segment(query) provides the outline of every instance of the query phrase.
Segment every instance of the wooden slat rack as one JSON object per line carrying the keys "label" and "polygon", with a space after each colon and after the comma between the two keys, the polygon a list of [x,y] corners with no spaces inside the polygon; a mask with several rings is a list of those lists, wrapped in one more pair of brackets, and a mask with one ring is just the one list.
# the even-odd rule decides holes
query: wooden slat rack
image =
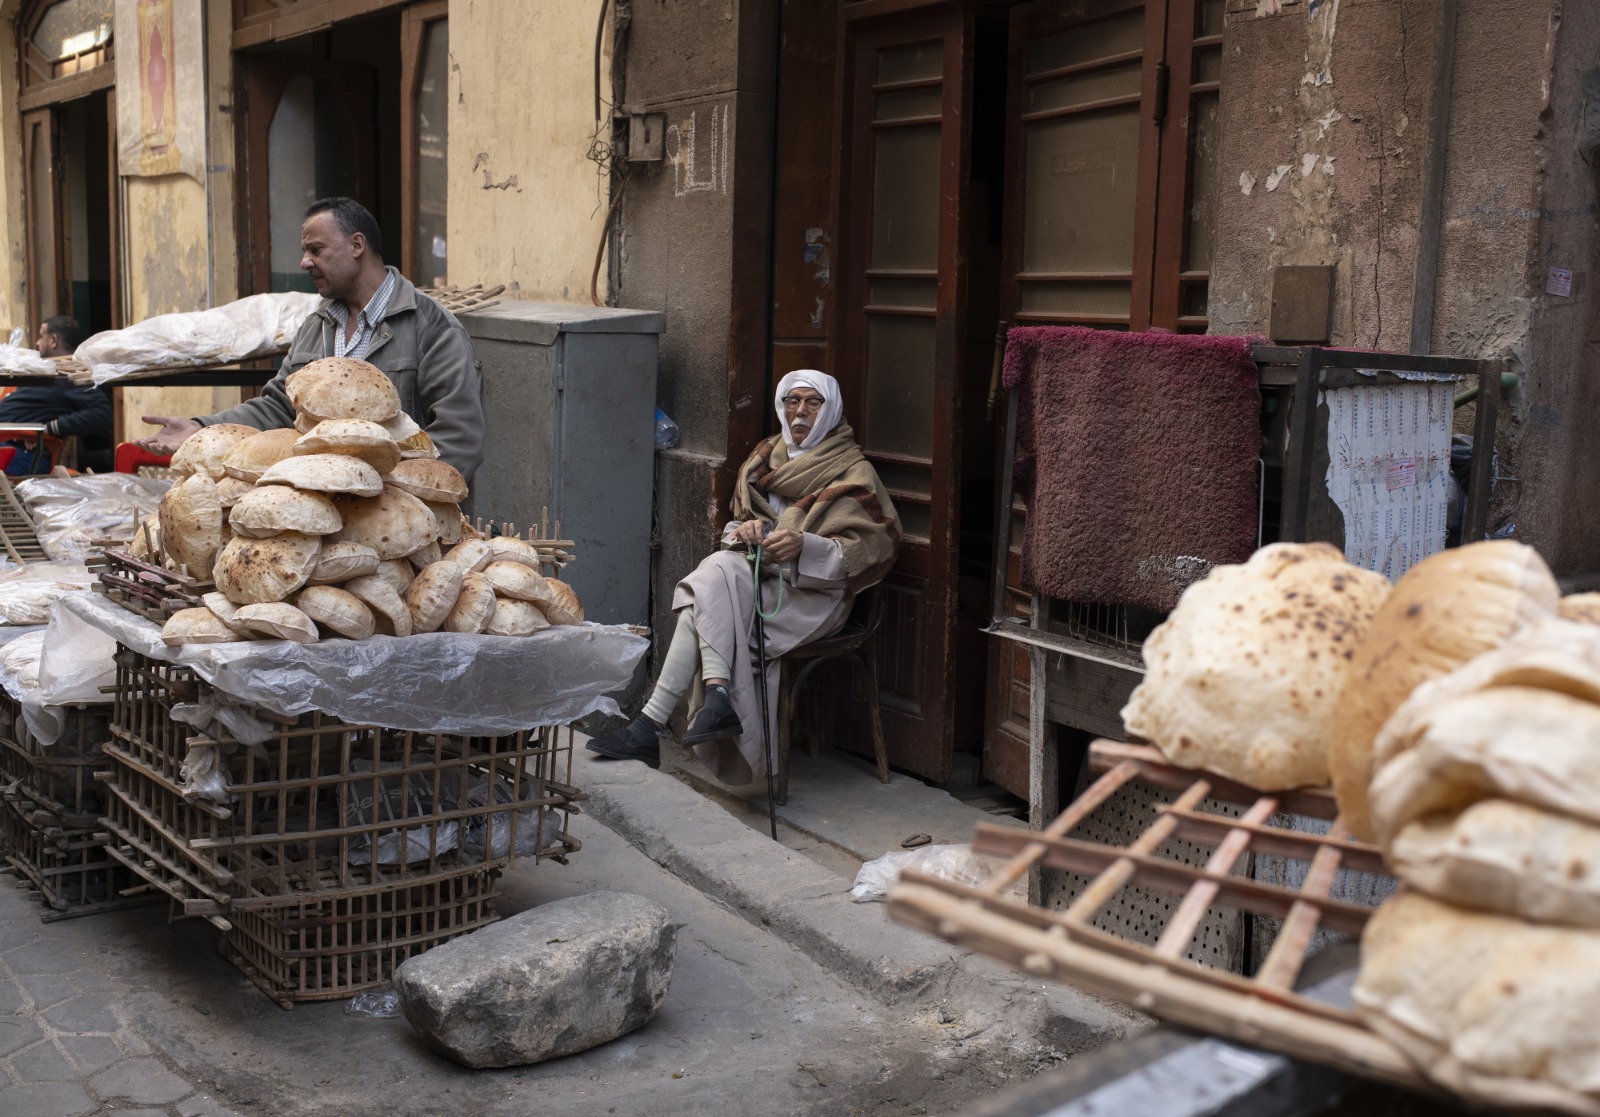
{"label": "wooden slat rack", "polygon": [[[1433,1089],[1397,1048],[1365,1027],[1350,1007],[1310,997],[1294,988],[1313,938],[1319,929],[1359,936],[1372,908],[1329,898],[1338,871],[1384,872],[1381,850],[1355,840],[1339,821],[1331,791],[1316,788],[1268,795],[1209,773],[1171,767],[1154,748],[1101,740],[1090,745],[1090,765],[1104,774],[1047,827],[1037,833],[980,824],[973,845],[975,851],[1009,859],[983,887],[969,887],[907,872],[888,897],[891,916],[1040,977],[1062,981],[1122,1001],[1166,1021],[1414,1089]],[[1279,918],[1284,924],[1254,977],[1202,966],[1184,956],[1196,930],[1213,906]],[[1140,786],[1178,791],[1177,799],[1125,848],[1082,841],[1071,833],[1122,789]],[[1096,916],[1132,886],[1176,896],[1166,928],[1154,946],[1127,940],[1094,925]],[[1040,867],[1079,872],[1093,880],[1063,912],[1020,903],[1004,895],[1013,883]],[[1266,884],[1230,872],[1250,852],[1306,862],[1307,876],[1299,890]],[[1213,848],[1209,862],[1196,867],[1160,855],[1163,847],[1178,838]],[[1332,821],[1328,835],[1315,835],[1274,826],[1273,819],[1286,812]],[[1207,799],[1245,808],[1237,819],[1199,809]]]}

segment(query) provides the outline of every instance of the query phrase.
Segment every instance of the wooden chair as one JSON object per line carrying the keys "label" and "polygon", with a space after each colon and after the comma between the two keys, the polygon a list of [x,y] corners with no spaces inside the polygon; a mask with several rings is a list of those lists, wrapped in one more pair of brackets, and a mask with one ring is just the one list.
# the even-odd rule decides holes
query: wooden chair
{"label": "wooden chair", "polygon": [[[778,741],[777,802],[784,803],[787,799],[792,724],[795,712],[795,698],[801,686],[820,665],[834,659],[847,659],[859,673],[866,688],[873,745],[880,781],[888,783],[890,778],[881,714],[873,641],[883,620],[884,596],[879,587],[872,587],[859,594],[845,623],[837,632],[791,651],[782,657],[780,668],[780,688],[777,721]],[[808,750],[812,756],[820,755],[818,745],[813,734]]]}

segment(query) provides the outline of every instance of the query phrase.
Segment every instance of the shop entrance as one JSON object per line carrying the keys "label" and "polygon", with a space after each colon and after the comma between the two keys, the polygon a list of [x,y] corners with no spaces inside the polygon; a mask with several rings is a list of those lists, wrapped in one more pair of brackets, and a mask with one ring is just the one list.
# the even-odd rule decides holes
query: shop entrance
{"label": "shop entrance", "polygon": [[299,233],[305,208],[317,198],[339,195],[355,198],[374,214],[383,235],[386,262],[400,264],[401,228],[401,14],[394,10],[309,35],[261,45],[238,55],[244,91],[244,119],[240,124],[241,167],[244,171],[242,272],[251,293],[314,289],[299,267]]}

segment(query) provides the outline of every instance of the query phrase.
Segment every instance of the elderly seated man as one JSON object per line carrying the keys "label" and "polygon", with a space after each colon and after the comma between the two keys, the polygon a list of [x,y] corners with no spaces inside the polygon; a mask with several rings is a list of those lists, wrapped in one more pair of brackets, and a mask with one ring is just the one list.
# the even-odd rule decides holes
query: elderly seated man
{"label": "elderly seated man", "polygon": [[786,374],[775,393],[781,433],[758,444],[740,470],[721,552],[712,554],[677,585],[673,601],[678,623],[653,693],[641,714],[625,727],[595,738],[587,747],[607,758],[639,760],[658,768],[660,732],[686,691],[693,685],[689,729],[682,737],[725,783],[745,784],[766,776],[752,644],[756,606],[751,561],[741,548],[761,548],[763,617],[776,610],[764,623],[769,691],[776,693],[778,661],[786,652],[835,632],[849,616],[856,594],[882,580],[894,564],[901,536],[898,516],[874,468],[863,455],[848,424],[843,422],[839,385],[832,377],[810,369]]}

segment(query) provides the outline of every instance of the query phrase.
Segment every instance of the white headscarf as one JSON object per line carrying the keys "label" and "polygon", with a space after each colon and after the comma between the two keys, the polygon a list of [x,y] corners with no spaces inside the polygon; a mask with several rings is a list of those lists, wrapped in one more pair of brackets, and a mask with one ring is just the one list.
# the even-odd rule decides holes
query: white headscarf
{"label": "white headscarf", "polygon": [[[803,369],[790,372],[781,379],[776,389],[774,400],[777,414],[790,459],[799,457],[822,441],[839,423],[842,417],[842,403],[840,387],[833,377],[817,370]],[[782,399],[796,387],[808,387],[823,397],[824,403],[803,443],[797,445],[792,438]]]}

